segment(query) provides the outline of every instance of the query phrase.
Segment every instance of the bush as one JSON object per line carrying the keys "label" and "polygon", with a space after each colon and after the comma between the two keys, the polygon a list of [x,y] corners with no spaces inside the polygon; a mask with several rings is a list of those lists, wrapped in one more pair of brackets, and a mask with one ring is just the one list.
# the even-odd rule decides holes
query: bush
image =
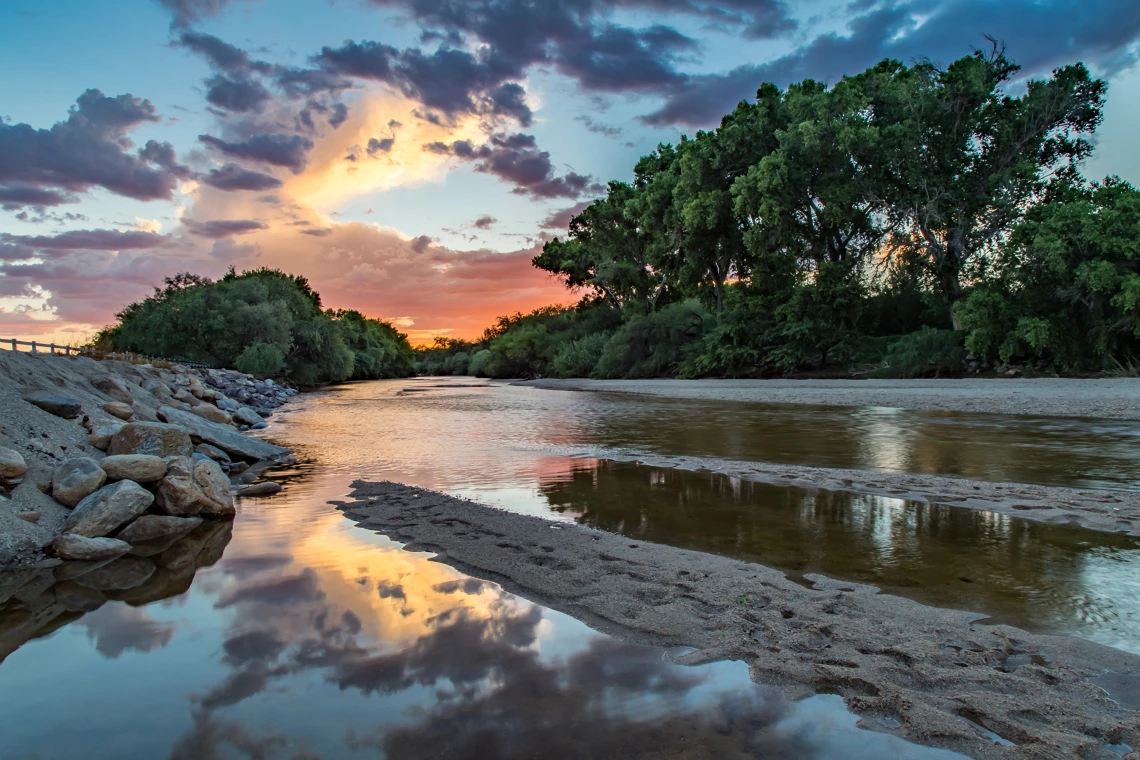
{"label": "bush", "polygon": [[576,378],[589,377],[594,368],[597,364],[611,336],[611,332],[600,332],[563,344],[556,354],[551,364],[549,374],[555,377],[564,378]]}
{"label": "bush", "polygon": [[245,348],[235,361],[235,368],[240,371],[261,378],[270,378],[276,376],[284,366],[284,354],[274,345],[256,341]]}
{"label": "bush", "polygon": [[686,357],[687,353],[715,324],[714,316],[695,299],[672,304],[646,315],[637,315],[629,319],[607,342],[590,376],[601,379],[623,378],[627,379],[671,376]]}
{"label": "bush", "polygon": [[880,373],[883,377],[903,378],[928,377],[961,372],[966,353],[963,347],[963,333],[950,330],[941,330],[924,326],[922,329],[894,340],[889,345],[884,356],[885,366]]}

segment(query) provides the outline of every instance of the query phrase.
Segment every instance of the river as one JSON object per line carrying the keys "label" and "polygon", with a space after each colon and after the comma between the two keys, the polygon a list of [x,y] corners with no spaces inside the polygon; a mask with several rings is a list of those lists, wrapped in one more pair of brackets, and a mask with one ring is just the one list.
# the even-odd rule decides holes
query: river
{"label": "river", "polygon": [[820,695],[791,704],[776,690],[751,681],[745,663],[727,661],[687,668],[671,662],[680,653],[627,644],[355,526],[327,503],[346,495],[354,478],[398,480],[557,520],[575,521],[649,540],[751,559],[800,576],[812,572],[866,582],[933,604],[973,610],[1034,630],[1074,634],[1140,652],[1140,541],[955,508],[744,482],[714,473],[673,470],[610,461],[604,454],[644,453],[942,474],[1046,484],[1135,489],[1139,425],[873,409],[842,410],[685,402],[522,388],[465,379],[361,383],[303,396],[273,417],[265,436],[297,451],[301,464],[272,474],[287,487],[272,498],[244,500],[234,523],[195,535],[193,548],[155,559],[159,567],[141,586],[79,578],[25,591],[0,607],[0,730],[4,758],[97,758],[652,757],[943,758],[957,755],[907,744],[885,723],[863,731],[837,696]]}

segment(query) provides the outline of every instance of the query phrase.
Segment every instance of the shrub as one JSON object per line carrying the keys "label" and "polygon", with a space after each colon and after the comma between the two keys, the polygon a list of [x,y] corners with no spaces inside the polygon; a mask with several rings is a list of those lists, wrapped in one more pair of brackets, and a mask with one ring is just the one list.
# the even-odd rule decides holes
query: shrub
{"label": "shrub", "polygon": [[887,377],[904,378],[937,376],[961,371],[966,352],[963,346],[963,336],[961,332],[950,330],[941,330],[925,326],[919,330],[892,341],[887,348],[884,359],[886,365],[880,374]]}
{"label": "shrub", "polygon": [[550,374],[555,377],[566,378],[589,377],[594,368],[597,364],[611,336],[611,332],[600,332],[563,344],[556,354],[551,364]]}
{"label": "shrub", "polygon": [[245,348],[235,361],[235,368],[240,371],[261,378],[268,378],[276,376],[284,366],[284,354],[274,345],[256,341]]}

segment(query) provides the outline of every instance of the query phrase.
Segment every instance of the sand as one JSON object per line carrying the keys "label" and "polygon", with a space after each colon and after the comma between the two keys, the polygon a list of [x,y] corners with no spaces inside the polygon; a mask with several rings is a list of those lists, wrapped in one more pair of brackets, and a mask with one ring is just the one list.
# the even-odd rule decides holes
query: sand
{"label": "sand", "polygon": [[1017,379],[967,378],[959,379],[886,380],[563,380],[544,379],[518,383],[527,386],[565,390],[622,392],[675,398],[834,406],[874,406],[924,410],[942,410],[1054,416],[1140,419],[1140,378],[1071,379],[1051,378]]}
{"label": "sand", "polygon": [[[892,732],[916,742],[962,752],[976,758],[1117,758],[1106,744],[1140,744],[1140,657],[1075,638],[1038,635],[1007,626],[984,626],[976,614],[930,607],[861,585],[809,575],[810,588],[791,581],[778,571],[728,558],[627,539],[617,535],[500,510],[401,484],[356,482],[351,502],[337,504],[357,524],[407,543],[407,550],[435,552],[438,560],[479,577],[494,580],[509,591],[571,615],[604,632],[635,642],[696,648],[683,664],[733,658],[748,662],[755,682],[780,687],[792,699],[823,692],[841,694],[872,731],[899,724]],[[993,732],[1012,744],[1000,746],[967,721]],[[1089,678],[1111,689],[1118,702]]]}

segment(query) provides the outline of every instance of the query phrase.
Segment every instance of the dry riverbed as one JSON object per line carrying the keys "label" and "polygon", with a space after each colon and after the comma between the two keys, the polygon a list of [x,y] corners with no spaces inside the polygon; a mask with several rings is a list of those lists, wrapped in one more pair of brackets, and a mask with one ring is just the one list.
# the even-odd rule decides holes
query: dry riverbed
{"label": "dry riverbed", "polygon": [[698,649],[678,661],[694,664],[723,658],[747,661],[755,682],[781,687],[792,699],[822,692],[842,694],[867,728],[895,733],[923,744],[955,750],[977,758],[1118,758],[1140,743],[1140,657],[1074,638],[1037,635],[1011,627],[984,625],[975,614],[929,607],[861,585],[809,575],[810,588],[791,581],[776,570],[723,557],[637,541],[573,525],[506,512],[434,492],[393,483],[355,483],[351,502],[337,504],[357,524],[407,543],[407,549],[434,552],[440,561],[501,584],[505,589],[577,617],[601,631],[635,642]]}
{"label": "dry riverbed", "polygon": [[959,379],[875,380],[562,380],[547,379],[524,382],[519,385],[559,390],[622,392],[672,398],[828,406],[872,406],[911,409],[1122,419],[1140,419],[1140,378],[1069,379],[1053,378],[1014,379],[967,378]]}

